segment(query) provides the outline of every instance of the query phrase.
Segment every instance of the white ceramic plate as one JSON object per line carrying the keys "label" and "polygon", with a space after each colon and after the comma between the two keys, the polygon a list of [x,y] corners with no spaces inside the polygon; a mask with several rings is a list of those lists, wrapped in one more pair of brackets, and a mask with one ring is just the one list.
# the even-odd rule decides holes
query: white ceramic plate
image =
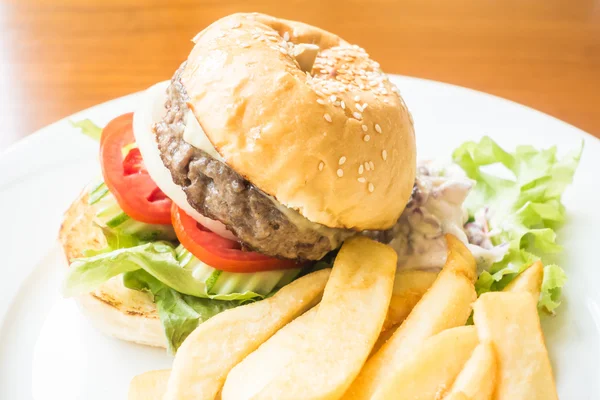
{"label": "white ceramic plate", "polygon": [[[171,360],[164,351],[122,342],[98,334],[81,315],[72,300],[60,298],[60,289],[63,270],[59,253],[54,251],[57,231],[64,211],[86,183],[99,173],[97,158],[97,144],[72,128],[66,119],[45,128],[21,141],[0,156],[0,209],[2,213],[0,236],[1,271],[0,282],[0,399],[125,399],[130,378],[143,371],[169,367]],[[600,170],[600,141],[563,122],[523,106],[485,94],[441,83],[405,77],[393,77],[415,118],[419,158],[441,157],[449,158],[453,149],[462,142],[488,135],[509,148],[521,144],[530,144],[540,147],[555,145],[565,151],[575,148],[583,138],[587,144],[572,187],[567,190],[564,199],[568,212],[568,223],[560,231],[560,240],[565,248],[562,264],[570,276],[558,316],[544,320],[544,327],[556,374],[561,399],[600,399],[600,272],[597,255],[600,220],[600,191],[598,187]],[[97,106],[74,115],[72,119],[89,118],[101,126],[119,114],[134,110],[139,94],[135,94]]]}

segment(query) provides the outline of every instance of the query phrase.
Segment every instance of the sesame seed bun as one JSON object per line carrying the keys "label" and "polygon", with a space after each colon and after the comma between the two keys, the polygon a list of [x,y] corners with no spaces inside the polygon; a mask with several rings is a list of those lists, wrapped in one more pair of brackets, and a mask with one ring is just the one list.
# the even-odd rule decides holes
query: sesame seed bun
{"label": "sesame seed bun", "polygon": [[190,97],[189,105],[212,144],[230,167],[284,205],[296,210],[311,221],[335,228],[366,229],[376,230],[389,228],[397,221],[409,198],[414,182],[416,166],[416,152],[412,118],[396,88],[365,51],[324,30],[302,23],[274,18],[261,14],[234,14],[212,24],[194,38],[196,45],[189,56],[181,81]]}
{"label": "sesame seed bun", "polygon": [[[158,347],[166,347],[167,341],[154,302],[148,294],[126,288],[123,284],[121,275],[109,280],[90,293],[78,296],[76,300],[80,309],[98,330],[109,336],[146,345]],[[98,250],[106,247],[106,241],[100,229],[92,222],[97,210],[95,206],[88,204],[88,190],[86,189],[79,198],[75,200],[65,214],[63,223],[59,232],[59,240],[67,261],[84,256],[83,250]]]}

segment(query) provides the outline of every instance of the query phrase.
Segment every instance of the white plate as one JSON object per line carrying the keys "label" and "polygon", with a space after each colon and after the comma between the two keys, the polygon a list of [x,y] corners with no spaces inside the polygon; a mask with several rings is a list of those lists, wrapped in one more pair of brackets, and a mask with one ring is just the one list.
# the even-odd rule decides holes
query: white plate
{"label": "white plate", "polygon": [[[21,141],[0,156],[0,209],[2,213],[2,229],[0,233],[0,252],[2,259],[0,288],[0,399],[125,399],[129,380],[142,371],[168,367],[171,359],[164,352],[107,338],[94,331],[71,301],[60,298],[60,287],[63,271],[59,261],[60,253],[52,251],[63,212],[85,184],[98,173],[97,144],[72,128],[66,120],[62,120]],[[565,151],[575,148],[582,139],[587,143],[572,187],[567,190],[564,200],[568,210],[568,223],[560,230],[560,240],[565,248],[562,264],[569,276],[564,303],[556,317],[544,320],[545,333],[556,373],[561,399],[600,399],[600,271],[597,257],[600,195],[598,187],[600,170],[600,141],[563,122],[523,106],[485,94],[450,85],[413,78],[393,77],[415,118],[420,158],[441,157],[449,158],[452,150],[463,141],[489,135],[504,146],[513,147],[519,144],[530,144],[541,147],[556,145]],[[103,126],[113,117],[134,109],[139,93],[97,106],[74,115],[72,119],[89,118]]]}

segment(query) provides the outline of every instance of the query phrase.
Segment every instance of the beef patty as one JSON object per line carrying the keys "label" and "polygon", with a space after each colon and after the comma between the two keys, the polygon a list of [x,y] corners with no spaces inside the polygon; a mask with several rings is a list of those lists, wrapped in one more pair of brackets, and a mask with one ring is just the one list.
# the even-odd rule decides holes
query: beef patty
{"label": "beef patty", "polygon": [[250,249],[269,255],[291,259],[317,260],[340,245],[343,240],[356,233],[350,230],[331,228],[309,221],[294,210],[286,209],[282,212],[272,199],[224,163],[212,157],[204,151],[194,147],[183,140],[186,114],[190,111],[186,103],[188,96],[180,80],[180,76],[185,62],[175,74],[167,90],[166,115],[154,128],[163,162],[170,171],[175,183],[182,187],[190,204],[200,213],[210,218],[221,222]]}

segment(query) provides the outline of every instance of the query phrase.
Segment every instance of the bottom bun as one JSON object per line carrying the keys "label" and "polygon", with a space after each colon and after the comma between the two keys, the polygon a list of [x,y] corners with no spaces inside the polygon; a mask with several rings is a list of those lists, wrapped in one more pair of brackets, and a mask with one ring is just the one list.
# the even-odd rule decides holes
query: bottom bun
{"label": "bottom bun", "polygon": [[[167,341],[154,302],[149,294],[129,289],[123,285],[121,275],[111,279],[89,294],[78,296],[76,300],[82,311],[91,321],[94,326],[104,334],[124,340],[157,347],[167,347]],[[59,234],[59,239],[68,263],[75,258],[83,257],[83,250],[98,250],[106,246],[106,241],[101,231],[93,222],[96,211],[95,206],[88,204],[88,190],[86,189],[73,203],[66,212]]]}

